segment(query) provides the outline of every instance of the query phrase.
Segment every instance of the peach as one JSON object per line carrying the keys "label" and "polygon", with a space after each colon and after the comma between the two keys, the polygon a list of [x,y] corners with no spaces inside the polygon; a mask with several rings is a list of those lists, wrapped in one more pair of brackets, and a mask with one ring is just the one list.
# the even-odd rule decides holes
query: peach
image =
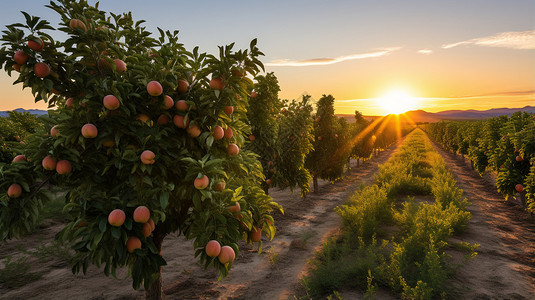
{"label": "peach", "polygon": [[53,156],[47,155],[42,161],[42,165],[45,170],[55,170],[57,164],[57,160],[52,157]]}
{"label": "peach", "polygon": [[157,124],[160,125],[165,125],[169,123],[170,121],[170,117],[164,114],[162,114],[158,117],[157,122]]}
{"label": "peach", "polygon": [[136,119],[140,121],[144,124],[146,124],[150,119],[150,117],[144,114],[141,114],[137,116]]}
{"label": "peach", "polygon": [[25,155],[18,155],[16,156],[15,156],[12,162],[18,162],[26,160],[26,159]]}
{"label": "peach", "polygon": [[268,186],[271,185],[271,179],[268,179],[265,181]]}
{"label": "peach", "polygon": [[175,115],[173,119],[174,124],[179,128],[187,128],[189,125],[189,117],[185,123],[185,117],[181,115]]}
{"label": "peach", "polygon": [[111,212],[110,213],[108,217],[108,223],[113,226],[118,227],[122,226],[126,219],[126,215],[124,211],[120,209],[116,209]]}
{"label": "peach", "polygon": [[177,91],[182,94],[187,92],[189,88],[189,84],[188,81],[184,80],[180,79],[182,80],[178,80],[177,85]]}
{"label": "peach", "polygon": [[524,188],[522,184],[518,184],[515,186],[515,190],[519,193],[522,193]]}
{"label": "peach", "polygon": [[155,160],[155,156],[154,152],[153,152],[149,150],[145,150],[141,155],[140,158],[143,164],[154,164]]}
{"label": "peach", "polygon": [[13,58],[15,62],[19,65],[23,65],[24,64],[28,61],[29,57],[23,50],[20,50],[16,51]]}
{"label": "peach", "polygon": [[20,70],[21,66],[18,64],[13,64],[13,66],[12,66],[14,70],[20,73],[21,72]]}
{"label": "peach", "polygon": [[9,198],[16,198],[20,197],[22,193],[22,189],[20,185],[16,183],[12,183],[8,188],[8,189],[7,193]]}
{"label": "peach", "polygon": [[129,253],[133,253],[135,249],[140,249],[142,244],[139,238],[132,236],[127,239],[126,246],[127,250]]}
{"label": "peach", "polygon": [[87,28],[83,21],[82,21],[78,19],[71,19],[69,23],[69,27],[74,30],[75,29],[77,28],[85,32],[87,31]]}
{"label": "peach", "polygon": [[224,131],[222,127],[218,125],[216,125],[213,130],[213,134],[214,140],[219,140],[223,138],[224,136]]}
{"label": "peach", "polygon": [[82,136],[85,138],[95,138],[98,134],[98,130],[96,126],[90,123],[86,123],[81,129]]}
{"label": "peach", "polygon": [[142,233],[144,236],[145,237],[149,237],[151,235],[152,231],[152,227],[149,222],[145,223],[144,223],[142,227]]}
{"label": "peach", "polygon": [[39,40],[38,41],[30,40],[28,42],[28,47],[33,50],[39,52],[43,50],[44,48],[44,44],[43,40],[39,38]]}
{"label": "peach", "polygon": [[190,136],[194,137],[198,137],[201,133],[201,129],[196,125],[190,125],[186,130]]}
{"label": "peach", "polygon": [[119,59],[114,59],[113,61],[116,68],[116,72],[121,73],[125,72],[127,70],[127,66],[125,62],[123,60]]}
{"label": "peach", "polygon": [[201,190],[206,188],[209,184],[209,178],[205,175],[204,174],[201,178],[197,178],[194,180],[194,184],[195,188]]}
{"label": "peach", "polygon": [[151,232],[155,230],[155,224],[153,220],[152,219],[148,219],[150,220],[145,224],[149,224],[151,227]]}
{"label": "peach", "polygon": [[523,157],[519,155],[517,156],[516,156],[515,160],[518,162],[522,162],[523,161]]}
{"label": "peach", "polygon": [[235,254],[234,249],[229,246],[222,246],[221,249],[220,253],[218,256],[218,260],[223,264],[225,264],[233,262],[235,258]]}
{"label": "peach", "polygon": [[254,91],[252,91],[250,95],[250,97],[254,99],[255,98],[258,96],[258,93]]}
{"label": "peach", "polygon": [[72,108],[73,106],[74,99],[72,98],[68,98],[65,103],[65,106],[68,108]]}
{"label": "peach", "polygon": [[238,155],[239,151],[239,147],[235,144],[231,143],[230,145],[229,143],[227,150],[227,154],[232,157]]}
{"label": "peach", "polygon": [[249,134],[249,140],[251,141],[255,141],[256,138],[255,137],[252,133],[250,136]]}
{"label": "peach", "polygon": [[103,99],[103,104],[106,109],[111,110],[115,110],[120,107],[120,102],[118,98],[116,96],[112,95],[106,95]]}
{"label": "peach", "polygon": [[172,108],[174,104],[175,104],[173,99],[170,96],[166,95],[165,94],[164,100],[164,104],[163,102],[162,108],[166,110]]}
{"label": "peach", "polygon": [[52,127],[50,131],[50,135],[54,138],[57,138],[59,134],[59,129],[56,127],[59,125],[56,125]]}
{"label": "peach", "polygon": [[263,231],[255,226],[254,226],[251,232],[251,239],[253,242],[257,242],[260,241],[262,232]]}
{"label": "peach", "polygon": [[220,254],[221,250],[221,246],[219,242],[215,240],[211,240],[206,244],[205,249],[206,254],[210,257],[216,257]]}
{"label": "peach", "polygon": [[209,87],[213,89],[222,90],[224,88],[225,84],[221,78],[217,77],[212,79],[211,79],[209,83]]}
{"label": "peach", "polygon": [[224,190],[226,186],[226,182],[222,180],[220,181],[215,185],[214,190],[216,191],[220,191]]}
{"label": "peach", "polygon": [[161,84],[157,81],[152,81],[147,84],[147,92],[152,96],[160,96],[163,92],[163,88]]}
{"label": "peach", "polygon": [[234,110],[234,106],[225,106],[224,108],[224,112],[228,115],[231,115],[232,114]]}
{"label": "peach", "polygon": [[179,111],[187,111],[188,109],[188,105],[186,101],[184,100],[178,100],[175,105],[176,109]]}
{"label": "peach", "polygon": [[45,63],[41,62],[34,64],[34,72],[36,76],[40,78],[44,78],[48,76],[50,73],[50,67]]}
{"label": "peach", "polygon": [[115,145],[115,141],[112,139],[108,139],[106,140],[101,144],[105,147],[110,148],[108,147],[113,147]]}
{"label": "peach", "polygon": [[133,217],[134,221],[140,223],[147,223],[150,218],[150,210],[145,206],[139,206],[134,210]]}
{"label": "peach", "polygon": [[238,203],[240,202],[235,202],[235,205],[229,206],[227,209],[232,213],[236,213],[240,212],[241,208],[240,204]]}
{"label": "peach", "polygon": [[224,130],[224,137],[228,139],[232,138],[233,134],[233,132],[230,126],[228,127]]}
{"label": "peach", "polygon": [[57,162],[56,166],[56,170],[58,174],[63,175],[70,173],[72,170],[72,164],[67,160],[61,160]]}

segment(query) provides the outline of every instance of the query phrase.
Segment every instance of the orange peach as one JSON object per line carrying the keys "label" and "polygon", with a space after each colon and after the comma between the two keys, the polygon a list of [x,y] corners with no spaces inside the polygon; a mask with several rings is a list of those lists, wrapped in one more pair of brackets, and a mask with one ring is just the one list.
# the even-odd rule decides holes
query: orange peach
{"label": "orange peach", "polygon": [[233,131],[231,127],[230,126],[228,127],[224,130],[224,137],[228,139],[232,138],[233,134]]}
{"label": "orange peach", "polygon": [[122,226],[126,219],[126,215],[124,211],[120,209],[116,209],[111,212],[110,213],[108,217],[108,223],[113,226],[118,227]]}
{"label": "orange peach", "polygon": [[220,191],[224,190],[226,186],[226,182],[222,180],[220,181],[215,185],[214,190],[216,191]]}
{"label": "orange peach", "polygon": [[133,217],[134,221],[140,223],[147,223],[150,218],[150,210],[145,206],[139,206],[134,210]]}
{"label": "orange peach", "polygon": [[85,32],[87,31],[87,28],[83,21],[82,21],[78,19],[71,19],[69,23],[69,27],[74,30],[76,28],[81,30]]}
{"label": "orange peach", "polygon": [[72,170],[72,164],[67,160],[61,160],[57,162],[56,166],[56,170],[58,174],[63,175],[70,173]]}
{"label": "orange peach", "polygon": [[177,91],[182,94],[187,92],[189,88],[189,84],[188,81],[184,80],[180,79],[182,80],[178,80],[177,85]]}
{"label": "orange peach", "polygon": [[234,106],[225,106],[224,108],[224,112],[228,115],[231,115],[232,114],[234,110]]}
{"label": "orange peach", "polygon": [[165,125],[169,123],[170,121],[170,117],[164,114],[162,114],[158,117],[157,122],[157,124],[160,125]]}
{"label": "orange peach", "polygon": [[50,135],[54,138],[57,138],[58,134],[59,136],[59,131],[57,127],[59,125],[56,125],[52,127],[50,131]]}
{"label": "orange peach", "polygon": [[522,184],[518,184],[515,186],[515,190],[519,193],[522,193],[524,188]]}
{"label": "orange peach", "polygon": [[238,155],[239,151],[239,147],[235,144],[231,143],[230,145],[229,143],[227,150],[227,154],[232,157]]}
{"label": "orange peach", "polygon": [[216,125],[213,130],[213,134],[214,140],[219,140],[223,138],[224,136],[224,131],[222,127],[218,125]]}
{"label": "orange peach", "polygon": [[217,77],[212,79],[211,79],[209,83],[209,87],[213,89],[222,90],[224,88],[225,84],[223,80],[221,78]]}
{"label": "orange peach", "polygon": [[186,101],[184,100],[178,100],[175,105],[176,109],[179,111],[187,111],[188,109],[188,105]]}
{"label": "orange peach", "polygon": [[262,230],[255,226],[253,226],[253,228],[251,232],[251,239],[253,242],[257,242],[260,241],[262,232]]}
{"label": "orange peach", "polygon": [[240,212],[241,208],[240,204],[238,203],[240,202],[235,202],[235,205],[229,206],[227,209],[232,213],[236,213]]}
{"label": "orange peach", "polygon": [[26,160],[26,159],[25,155],[18,155],[16,156],[15,156],[12,162],[18,162]]}
{"label": "orange peach", "polygon": [[190,136],[194,137],[198,137],[201,133],[201,129],[196,125],[190,125],[186,130]]}
{"label": "orange peach", "polygon": [[166,110],[172,108],[174,104],[175,104],[173,99],[168,95],[165,95],[164,100],[164,104],[163,102],[162,108]]}
{"label": "orange peach", "polygon": [[15,62],[19,65],[23,65],[24,64],[28,61],[29,57],[23,50],[20,50],[16,51],[13,58]]}
{"label": "orange peach", "polygon": [[206,254],[210,257],[216,257],[220,254],[221,250],[221,246],[219,242],[215,240],[211,240],[206,244],[205,249]]}
{"label": "orange peach", "polygon": [[140,239],[136,237],[132,236],[130,237],[129,237],[126,243],[126,247],[128,252],[131,253],[133,253],[135,249],[140,249],[142,245]]}
{"label": "orange peach", "polygon": [[16,198],[20,197],[22,193],[22,189],[20,185],[16,183],[12,183],[8,188],[8,189],[7,193],[9,198]]}
{"label": "orange peach", "polygon": [[187,128],[189,125],[189,117],[185,123],[185,117],[181,115],[175,115],[173,119],[174,124],[179,128]]}
{"label": "orange peach", "polygon": [[47,155],[42,161],[42,165],[45,170],[55,170],[57,164],[57,160],[52,157],[53,156]]}
{"label": "orange peach", "polygon": [[157,81],[152,81],[147,84],[147,92],[152,96],[160,96],[163,92],[163,88],[161,84]]}
{"label": "orange peach", "polygon": [[209,178],[205,175],[204,174],[201,178],[197,178],[194,180],[194,184],[195,188],[201,190],[206,188],[209,184]]}
{"label": "orange peach", "polygon": [[44,44],[43,40],[39,38],[39,40],[38,41],[30,40],[28,42],[28,47],[33,50],[39,52],[43,50],[44,48]]}
{"label": "orange peach", "polygon": [[145,223],[144,223],[142,227],[142,233],[144,236],[145,237],[149,237],[151,235],[152,231],[152,227],[149,222]]}
{"label": "orange peach", "polygon": [[221,249],[220,253],[218,256],[218,260],[223,264],[225,264],[233,262],[235,258],[235,254],[234,249],[229,246],[222,246]]}
{"label": "orange peach", "polygon": [[127,69],[126,63],[123,60],[119,59],[114,59],[113,61],[116,68],[116,72],[121,73],[125,72]]}
{"label": "orange peach", "polygon": [[149,150],[145,150],[141,155],[140,158],[143,164],[154,164],[155,160],[155,156],[154,152],[153,152]]}
{"label": "orange peach", "polygon": [[34,72],[36,76],[40,78],[44,78],[48,76],[50,73],[50,67],[45,63],[41,62],[34,64]]}
{"label": "orange peach", "polygon": [[95,138],[98,134],[98,130],[96,126],[90,123],[86,123],[81,129],[81,133],[83,137],[88,138]]}
{"label": "orange peach", "polygon": [[103,104],[106,109],[111,110],[115,110],[120,107],[120,102],[118,98],[116,96],[112,95],[106,95],[103,99]]}

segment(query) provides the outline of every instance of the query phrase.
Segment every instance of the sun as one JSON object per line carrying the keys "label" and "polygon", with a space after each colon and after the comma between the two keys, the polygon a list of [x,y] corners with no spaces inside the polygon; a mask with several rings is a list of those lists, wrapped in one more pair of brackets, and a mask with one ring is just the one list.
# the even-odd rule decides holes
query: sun
{"label": "sun", "polygon": [[386,113],[391,114],[400,114],[417,108],[418,103],[417,99],[406,92],[402,90],[395,90],[389,92],[382,97],[378,99],[380,105]]}

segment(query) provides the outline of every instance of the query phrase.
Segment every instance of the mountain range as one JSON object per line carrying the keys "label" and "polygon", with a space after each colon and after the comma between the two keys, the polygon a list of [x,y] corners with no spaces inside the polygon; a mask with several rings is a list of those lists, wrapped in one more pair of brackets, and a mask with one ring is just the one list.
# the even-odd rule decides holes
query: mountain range
{"label": "mountain range", "polygon": [[[530,113],[535,113],[535,106],[526,106],[522,108],[497,108],[486,110],[450,110],[433,113],[422,110],[415,110],[404,113],[405,116],[415,122],[437,122],[443,120],[465,120],[484,119],[502,115],[510,115],[518,111],[524,111]],[[14,111],[23,112],[28,112],[32,114],[39,115],[47,114],[47,110],[30,109],[28,110],[19,108]],[[350,122],[354,122],[354,115],[346,114],[337,114],[337,116],[346,118]],[[8,117],[8,111],[0,111],[0,117]],[[363,116],[369,120],[373,120],[379,118],[381,116]]]}
{"label": "mountain range", "polygon": [[[518,111],[524,111],[530,113],[535,113],[535,106],[527,106],[520,108],[497,108],[486,110],[450,110],[433,113],[422,110],[417,110],[409,111],[403,114],[406,117],[416,123],[421,122],[438,122],[444,120],[469,120],[484,119],[502,115],[507,115],[509,116]],[[346,118],[350,122],[354,122],[354,115],[344,115],[340,114],[337,116]],[[363,117],[369,120],[373,120],[382,117],[380,116],[365,116]]]}

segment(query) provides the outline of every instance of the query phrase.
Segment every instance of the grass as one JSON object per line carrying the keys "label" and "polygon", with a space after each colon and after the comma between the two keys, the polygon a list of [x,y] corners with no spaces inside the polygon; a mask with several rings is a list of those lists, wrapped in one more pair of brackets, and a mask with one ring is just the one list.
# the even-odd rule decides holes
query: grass
{"label": "grass", "polygon": [[7,289],[14,289],[18,288],[35,281],[42,277],[41,273],[34,272],[30,272],[31,264],[27,261],[28,259],[27,257],[23,256],[13,261],[12,255],[6,258],[4,268],[0,269],[0,285]]}
{"label": "grass", "polygon": [[[453,294],[447,283],[449,278],[454,274],[454,267],[450,257],[443,252],[448,245],[447,241],[453,234],[463,230],[471,216],[465,209],[469,204],[467,200],[462,198],[462,190],[456,187],[456,183],[440,155],[434,151],[429,142],[422,132],[417,130],[408,136],[397,153],[381,166],[376,174],[376,184],[362,188],[349,198],[346,204],[336,209],[342,219],[342,234],[335,239],[329,240],[311,263],[311,272],[302,282],[310,298],[326,297],[343,288],[354,288],[362,290],[366,299],[373,299],[378,286],[386,287],[399,294],[403,299],[429,299],[446,297]],[[466,259],[475,257],[477,245],[466,244],[458,245],[467,251]],[[431,195],[435,201],[417,203],[412,200],[418,195]],[[384,232],[385,225],[398,228],[388,239]]]}

